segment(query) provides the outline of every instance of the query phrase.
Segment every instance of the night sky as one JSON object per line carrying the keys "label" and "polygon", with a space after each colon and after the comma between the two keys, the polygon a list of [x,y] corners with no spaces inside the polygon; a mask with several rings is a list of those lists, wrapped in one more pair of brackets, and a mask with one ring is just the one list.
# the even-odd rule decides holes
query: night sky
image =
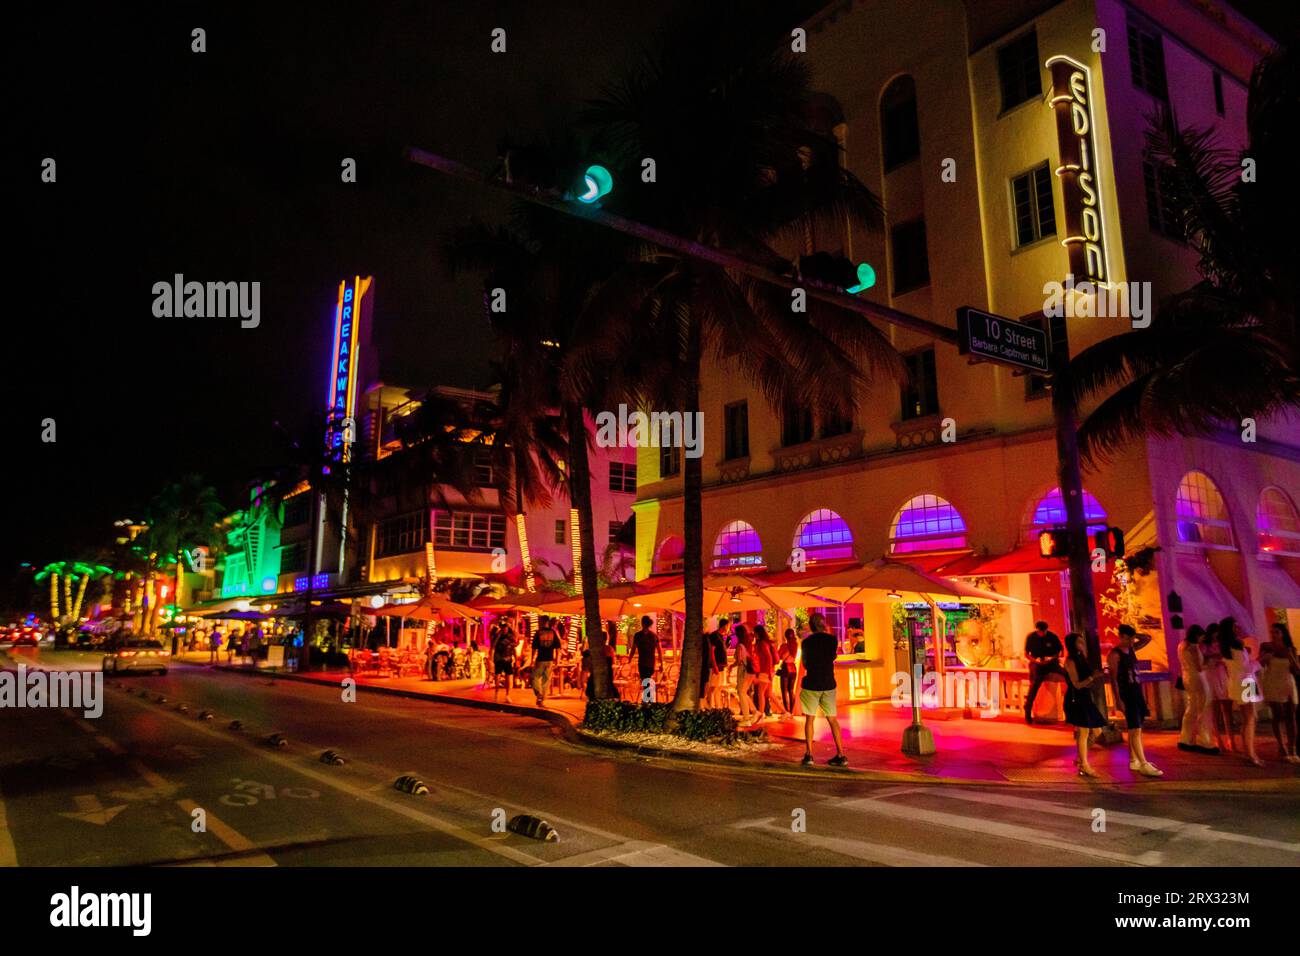
{"label": "night sky", "polygon": [[[505,208],[493,194],[451,182],[403,160],[401,149],[414,144],[488,169],[504,134],[523,137],[569,115],[600,88],[662,21],[671,4],[623,0],[474,0],[470,2],[365,4],[353,10],[317,4],[177,4],[31,8],[7,23],[13,143],[5,155],[6,179],[19,185],[9,232],[19,268],[11,277],[3,383],[14,441],[5,466],[5,519],[0,542],[0,589],[12,585],[17,563],[78,558],[111,536],[112,519],[134,515],[165,482],[190,470],[206,474],[230,507],[238,506],[244,482],[284,459],[272,422],[304,434],[323,401],[330,324],[338,279],[358,273],[376,276],[376,333],[382,379],[393,384],[482,386],[490,383],[490,343],[475,279],[449,282],[434,250],[441,234],[471,213],[497,219]],[[178,273],[199,281],[261,281],[261,326],[242,330],[237,319],[156,319],[151,286]],[[1283,4],[1241,3],[1268,28]],[[57,185],[39,183],[40,163],[47,155],[57,160]],[[339,181],[344,156],[358,160],[358,183]],[[490,31],[507,29],[508,53],[490,52]],[[195,25],[207,30],[207,53],[189,51]],[[57,442],[40,441],[44,418],[56,419]],[[815,9],[819,3],[785,1],[783,9]]]}

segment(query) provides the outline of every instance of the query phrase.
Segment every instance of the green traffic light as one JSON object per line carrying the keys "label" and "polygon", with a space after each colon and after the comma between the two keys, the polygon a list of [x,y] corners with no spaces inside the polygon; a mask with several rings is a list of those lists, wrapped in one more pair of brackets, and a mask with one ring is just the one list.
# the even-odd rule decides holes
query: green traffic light
{"label": "green traffic light", "polygon": [[591,165],[586,171],[584,177],[586,192],[577,197],[580,202],[591,204],[596,202],[612,190],[612,176],[605,167],[598,165]]}
{"label": "green traffic light", "polygon": [[865,262],[858,265],[857,270],[858,284],[847,288],[846,291],[851,294],[856,294],[874,286],[876,282],[876,274],[874,268],[868,263]]}

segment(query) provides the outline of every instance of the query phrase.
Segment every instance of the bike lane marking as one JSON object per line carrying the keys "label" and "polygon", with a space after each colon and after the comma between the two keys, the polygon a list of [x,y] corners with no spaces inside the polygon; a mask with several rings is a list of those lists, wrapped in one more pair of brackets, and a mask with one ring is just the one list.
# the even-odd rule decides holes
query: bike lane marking
{"label": "bike lane marking", "polygon": [[[207,831],[230,850],[241,855],[238,866],[277,866],[275,860],[267,854],[260,852],[254,843],[220,819],[211,810],[205,810]],[[127,763],[147,784],[161,791],[182,789],[180,785],[174,784],[144,764],[138,757],[127,757]],[[114,755],[124,756],[128,751],[85,718],[73,718],[73,722],[90,735],[94,741]],[[199,806],[191,800],[179,799],[174,802],[183,810],[187,818],[193,820],[193,813]]]}
{"label": "bike lane marking", "polygon": [[153,711],[160,716],[177,722],[195,732],[205,734],[244,750],[263,760],[300,775],[319,782],[335,790],[406,818],[487,851],[527,866],[538,866],[546,860],[502,843],[503,835],[482,836],[417,808],[403,806],[378,797],[365,788],[334,777],[275,753],[268,752],[249,742],[228,735],[195,721],[188,721],[168,711]]}

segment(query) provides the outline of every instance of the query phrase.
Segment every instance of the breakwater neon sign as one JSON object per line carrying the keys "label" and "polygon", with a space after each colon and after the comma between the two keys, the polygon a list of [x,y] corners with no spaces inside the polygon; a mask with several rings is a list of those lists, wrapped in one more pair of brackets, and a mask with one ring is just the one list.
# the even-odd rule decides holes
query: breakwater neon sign
{"label": "breakwater neon sign", "polygon": [[1051,75],[1053,90],[1049,105],[1055,114],[1061,164],[1054,170],[1062,185],[1067,233],[1062,242],[1069,252],[1070,271],[1077,281],[1085,279],[1097,285],[1108,285],[1111,281],[1095,145],[1095,130],[1090,73],[1089,68],[1067,56],[1057,55],[1048,59],[1045,64]]}
{"label": "breakwater neon sign", "polygon": [[358,372],[358,335],[363,303],[372,286],[373,278],[356,276],[350,285],[347,280],[340,281],[334,326],[331,369],[329,379],[327,434],[327,447],[337,460],[349,460],[350,447],[355,438],[356,384]]}

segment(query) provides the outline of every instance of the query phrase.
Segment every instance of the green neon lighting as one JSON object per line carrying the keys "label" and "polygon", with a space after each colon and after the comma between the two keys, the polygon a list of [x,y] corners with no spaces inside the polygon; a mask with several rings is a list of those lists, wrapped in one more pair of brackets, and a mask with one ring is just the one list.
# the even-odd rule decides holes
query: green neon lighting
{"label": "green neon lighting", "polygon": [[874,286],[876,282],[876,274],[874,268],[868,263],[863,262],[857,266],[857,275],[859,282],[857,285],[849,287],[846,291],[851,294],[856,294],[861,292]]}

